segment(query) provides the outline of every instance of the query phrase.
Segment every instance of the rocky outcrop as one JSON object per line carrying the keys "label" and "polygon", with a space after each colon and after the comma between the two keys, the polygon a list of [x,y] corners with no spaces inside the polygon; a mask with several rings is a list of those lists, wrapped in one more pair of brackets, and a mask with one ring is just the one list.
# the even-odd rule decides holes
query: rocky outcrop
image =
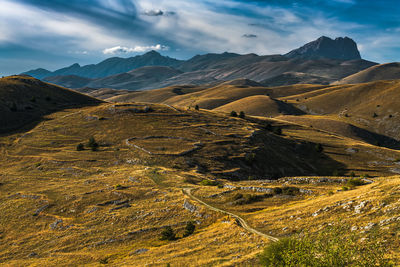
{"label": "rocky outcrop", "polygon": [[349,60],[356,60],[361,59],[361,57],[356,44],[353,40],[347,37],[342,38],[342,37],[337,38],[334,40],[328,37],[322,36],[316,40],[309,43],[297,49],[293,50],[284,56],[291,58],[310,59],[326,59]]}

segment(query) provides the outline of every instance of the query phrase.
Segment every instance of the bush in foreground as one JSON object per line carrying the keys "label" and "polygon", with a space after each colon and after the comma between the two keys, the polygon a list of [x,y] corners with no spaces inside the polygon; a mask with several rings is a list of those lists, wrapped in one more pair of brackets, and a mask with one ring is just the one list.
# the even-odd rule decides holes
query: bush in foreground
{"label": "bush in foreground", "polygon": [[169,226],[168,226],[161,232],[161,236],[160,239],[163,240],[167,240],[171,241],[176,240],[176,235],[172,228]]}
{"label": "bush in foreground", "polygon": [[282,239],[275,243],[270,244],[259,256],[260,263],[264,266],[322,266],[329,266],[333,267],[346,266],[394,266],[391,262],[384,257],[385,253],[385,249],[380,246],[378,241],[374,238],[362,241],[360,241],[360,237],[354,234],[346,235],[350,230],[340,227],[336,227],[325,230],[315,236],[309,236],[301,237],[297,239],[293,237]]}

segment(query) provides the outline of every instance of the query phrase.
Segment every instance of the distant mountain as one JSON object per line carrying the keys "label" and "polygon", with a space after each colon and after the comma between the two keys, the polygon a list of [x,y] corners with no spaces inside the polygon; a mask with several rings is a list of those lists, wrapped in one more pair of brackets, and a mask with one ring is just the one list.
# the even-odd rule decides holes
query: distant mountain
{"label": "distant mountain", "polygon": [[177,76],[183,72],[170,67],[160,66],[146,66],[148,67],[143,67],[124,73],[110,76],[103,78],[93,80],[84,86],[95,88],[103,88],[126,89],[132,90],[147,89],[153,89],[158,88],[159,83],[171,77]]}
{"label": "distant mountain", "polygon": [[347,84],[364,83],[381,80],[389,80],[400,79],[400,62],[395,62],[393,63],[389,63],[377,65],[364,70],[344,78],[334,83],[335,84]]}
{"label": "distant mountain", "polygon": [[143,55],[124,59],[114,57],[95,65],[80,66],[79,64],[74,64],[68,67],[50,73],[42,69],[27,72],[27,74],[64,86],[72,88],[81,87],[139,90],[159,88],[175,85],[197,85],[206,84],[215,85],[227,81],[239,79],[247,79],[270,86],[276,86],[302,83],[323,84],[328,84],[375,65],[376,63],[361,59],[356,43],[348,37],[333,40],[327,37],[322,37],[284,55],[259,56],[255,54],[241,55],[227,52],[220,54],[213,53],[202,55],[198,55],[186,61],[182,61],[163,56],[153,50]]}
{"label": "distant mountain", "polygon": [[315,59],[322,59],[320,58],[329,59],[348,60],[352,60],[361,59],[361,56],[358,50],[357,45],[353,40],[347,37],[342,38],[342,37],[337,38],[334,40],[328,37],[322,36],[322,37],[288,53],[285,56],[289,58]]}
{"label": "distant mountain", "polygon": [[177,67],[182,61],[162,55],[155,51],[151,51],[149,52],[138,56],[127,58],[123,58],[115,57],[107,59],[97,64],[82,66],[76,63],[68,67],[57,70],[52,72],[42,69],[33,70],[23,73],[39,79],[41,79],[52,76],[73,75],[89,78],[101,78],[130,71],[145,66],[166,66]]}
{"label": "distant mountain", "polygon": [[45,78],[42,79],[43,81],[63,86],[69,88],[73,89],[80,88],[84,87],[94,79],[82,77],[75,75],[69,75],[61,76],[63,75],[60,76],[52,76]]}

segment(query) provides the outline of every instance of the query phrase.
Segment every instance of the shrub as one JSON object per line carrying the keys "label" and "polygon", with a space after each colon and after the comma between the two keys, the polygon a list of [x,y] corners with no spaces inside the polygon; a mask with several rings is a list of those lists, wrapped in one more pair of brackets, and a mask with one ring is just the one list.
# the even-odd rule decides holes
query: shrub
{"label": "shrub", "polygon": [[230,116],[233,117],[237,117],[238,115],[236,111],[231,111]]}
{"label": "shrub", "polygon": [[117,184],[113,187],[117,190],[120,190],[124,188],[121,184]]}
{"label": "shrub", "polygon": [[18,110],[17,107],[16,103],[14,102],[13,102],[10,108],[10,109],[12,112],[16,112]]}
{"label": "shrub", "polygon": [[372,239],[371,241],[365,240],[361,246],[359,242],[359,236],[353,233],[348,235],[342,234],[350,231],[341,227],[336,227],[323,230],[317,234],[304,236],[297,239],[293,237],[289,238],[285,238],[269,245],[265,249],[259,256],[260,263],[264,266],[330,266],[334,267],[345,266],[393,266],[388,259],[385,258],[385,249],[379,246],[377,240]]}
{"label": "shrub", "polygon": [[316,152],[320,153],[323,152],[323,146],[320,144],[316,144],[315,147]]}
{"label": "shrub", "polygon": [[347,185],[348,186],[352,188],[353,187],[364,185],[365,183],[364,181],[358,178],[356,178],[348,180]]}
{"label": "shrub", "polygon": [[160,239],[163,240],[167,240],[171,241],[176,240],[176,236],[173,230],[170,226],[168,226],[161,232],[161,236]]}
{"label": "shrub", "polygon": [[77,151],[81,151],[84,150],[84,145],[81,143],[79,143],[76,148]]}
{"label": "shrub", "polygon": [[300,191],[299,188],[295,187],[283,187],[282,189],[282,193],[286,195],[290,195],[293,196],[299,194]]}
{"label": "shrub", "polygon": [[355,177],[356,175],[354,171],[353,170],[350,174],[350,177]]}
{"label": "shrub", "polygon": [[379,117],[378,116],[374,111],[373,116],[373,118]]}
{"label": "shrub", "polygon": [[97,151],[99,146],[99,145],[96,141],[94,137],[92,137],[94,136],[90,137],[87,145],[90,149],[91,148],[92,151]]}
{"label": "shrub", "polygon": [[240,118],[244,119],[245,118],[245,114],[244,111],[240,111],[239,115],[239,119]]}
{"label": "shrub", "polygon": [[254,153],[246,153],[245,157],[245,161],[249,164],[251,164],[255,161],[256,157],[256,154]]}
{"label": "shrub", "polygon": [[282,129],[279,127],[275,127],[277,128],[274,128],[273,132],[277,135],[282,135]]}
{"label": "shrub", "polygon": [[200,183],[201,185],[206,186],[218,186],[220,183],[218,181],[205,179],[206,180],[202,180]]}
{"label": "shrub", "polygon": [[282,194],[282,188],[278,187],[276,187],[273,189],[273,193],[276,194]]}
{"label": "shrub", "polygon": [[187,222],[183,236],[186,237],[194,233],[195,229],[195,225],[192,221],[188,221],[190,222]]}
{"label": "shrub", "polygon": [[197,110],[199,110],[199,106],[197,105],[195,105],[195,110],[199,111]]}

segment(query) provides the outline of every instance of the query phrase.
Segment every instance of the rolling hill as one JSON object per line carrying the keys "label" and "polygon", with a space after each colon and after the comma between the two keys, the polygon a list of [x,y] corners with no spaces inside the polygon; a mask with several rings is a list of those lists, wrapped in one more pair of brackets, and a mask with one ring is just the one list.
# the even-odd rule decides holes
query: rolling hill
{"label": "rolling hill", "polygon": [[68,89],[42,82],[39,80],[25,76],[11,76],[0,79],[0,111],[2,115],[0,118],[0,131],[5,132],[29,125],[32,122],[36,122],[45,115],[58,110],[75,107],[100,104],[101,101],[91,97],[76,92]]}
{"label": "rolling hill", "polygon": [[392,63],[389,63],[377,65],[364,70],[344,78],[338,81],[332,84],[349,84],[364,83],[381,80],[389,80],[400,79],[400,63],[396,62]]}

